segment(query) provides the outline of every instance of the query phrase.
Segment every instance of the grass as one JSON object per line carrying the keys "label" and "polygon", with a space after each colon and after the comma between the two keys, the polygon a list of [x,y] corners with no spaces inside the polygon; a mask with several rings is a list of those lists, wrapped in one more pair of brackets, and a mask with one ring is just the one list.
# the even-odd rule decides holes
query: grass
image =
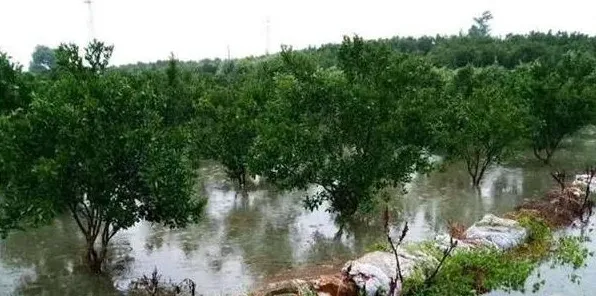
{"label": "grass", "polygon": [[[545,221],[530,213],[522,214],[515,218],[530,232],[527,242],[512,250],[504,252],[496,249],[486,248],[467,250],[461,250],[453,254],[445,263],[431,284],[424,283],[428,271],[417,272],[404,280],[404,285],[403,295],[421,295],[428,296],[451,295],[477,295],[493,290],[499,289],[507,291],[524,291],[526,280],[540,263],[552,257],[557,264],[567,264],[577,268],[584,266],[587,256],[592,254],[582,245],[582,239],[575,237],[566,237],[555,241],[551,230]],[[532,287],[534,292],[541,287],[540,283]],[[436,256],[437,252],[431,250],[430,254]]]}

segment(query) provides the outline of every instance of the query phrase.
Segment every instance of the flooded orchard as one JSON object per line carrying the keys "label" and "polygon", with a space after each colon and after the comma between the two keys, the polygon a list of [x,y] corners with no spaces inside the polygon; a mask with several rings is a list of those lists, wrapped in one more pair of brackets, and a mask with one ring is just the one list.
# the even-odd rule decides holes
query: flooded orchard
{"label": "flooded orchard", "polygon": [[[202,223],[183,229],[174,230],[141,222],[134,227],[116,235],[111,245],[111,277],[97,277],[89,275],[80,267],[84,241],[75,223],[67,215],[56,220],[52,225],[25,232],[16,232],[0,242],[0,295],[119,295],[124,291],[130,281],[157,268],[164,277],[177,281],[187,278],[194,279],[201,295],[239,295],[273,278],[292,274],[294,270],[325,268],[338,265],[365,252],[367,247],[383,238],[379,215],[374,214],[339,228],[333,216],[322,208],[313,212],[303,209],[302,199],[305,192],[280,192],[263,185],[243,196],[235,191],[219,166],[210,163],[201,170],[203,193],[209,200]],[[411,230],[407,239],[420,240],[432,237],[444,228],[448,221],[457,221],[469,225],[487,213],[501,214],[511,210],[525,199],[537,198],[554,185],[549,168],[528,156],[518,158],[489,171],[482,183],[479,193],[469,187],[469,177],[465,169],[456,164],[430,174],[416,176],[407,187],[409,193],[395,201],[394,223],[409,222]],[[552,269],[545,264],[529,279],[526,293],[530,293],[532,283],[545,278],[546,283],[539,293],[543,295],[588,295],[596,280],[596,272],[589,268],[576,272],[582,279],[577,285],[567,281],[571,271],[564,269]],[[596,147],[592,132],[586,131],[581,135],[566,142],[553,161],[553,167],[575,171],[596,159]],[[495,291],[489,295],[503,295],[507,293]],[[587,264],[596,263],[591,257]],[[592,242],[589,250],[595,249]],[[591,233],[591,229],[582,230]]]}

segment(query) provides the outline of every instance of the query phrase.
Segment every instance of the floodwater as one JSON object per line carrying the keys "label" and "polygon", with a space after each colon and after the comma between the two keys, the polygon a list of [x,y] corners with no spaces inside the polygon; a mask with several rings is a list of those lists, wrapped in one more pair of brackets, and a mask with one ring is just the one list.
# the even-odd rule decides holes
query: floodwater
{"label": "floodwater", "polygon": [[[186,229],[172,230],[156,225],[141,223],[115,236],[111,249],[113,266],[110,276],[98,277],[88,275],[81,266],[82,238],[73,222],[67,217],[60,217],[51,225],[38,229],[13,234],[7,239],[0,242],[0,295],[121,295],[130,280],[149,273],[156,267],[163,276],[177,282],[189,278],[195,281],[199,292],[204,295],[239,295],[282,273],[307,267],[311,268],[332,263],[340,263],[363,253],[372,243],[383,240],[379,214],[371,214],[363,221],[350,223],[340,231],[333,216],[323,209],[312,212],[303,209],[301,200],[305,192],[280,192],[264,187],[249,192],[248,197],[239,196],[225,180],[220,167],[209,165],[202,169],[204,193],[210,199],[203,221]],[[457,221],[469,225],[487,213],[501,214],[511,210],[525,199],[537,198],[554,185],[549,174],[551,170],[525,155],[488,171],[479,193],[469,187],[469,177],[461,165],[452,165],[429,175],[416,176],[407,187],[408,193],[395,202],[392,218],[395,227],[408,220],[411,229],[407,239],[420,240],[433,237],[437,232],[443,231],[447,221]],[[564,268],[551,269],[546,265],[539,269],[528,283],[530,292],[532,281],[547,279],[546,284],[537,295],[591,295],[596,285],[596,268],[587,268],[576,272],[583,278],[577,285],[568,280],[570,272]],[[596,144],[593,130],[588,130],[581,135],[564,143],[564,148],[555,155],[553,166],[571,171],[580,169],[596,159]],[[591,248],[596,250],[596,243],[589,243]],[[596,259],[591,258],[589,264],[595,264]],[[497,291],[490,295],[505,295]]]}

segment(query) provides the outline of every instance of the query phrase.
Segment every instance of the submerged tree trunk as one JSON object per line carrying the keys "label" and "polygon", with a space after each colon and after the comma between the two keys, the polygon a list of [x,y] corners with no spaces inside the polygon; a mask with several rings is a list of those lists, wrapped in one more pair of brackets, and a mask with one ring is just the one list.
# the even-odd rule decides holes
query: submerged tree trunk
{"label": "submerged tree trunk", "polygon": [[472,176],[472,185],[475,187],[479,187],[481,181],[481,177],[479,176]]}
{"label": "submerged tree trunk", "polygon": [[[533,148],[534,154],[536,158],[542,161],[545,165],[549,165],[550,164],[550,160],[554,152],[553,150],[550,150],[547,148],[540,150],[542,149]],[[543,156],[541,151],[543,150],[545,155]]]}
{"label": "submerged tree trunk", "polygon": [[480,182],[481,176],[479,168],[480,162],[480,155],[477,151],[474,155],[465,159],[465,160],[467,167],[468,172],[472,180],[472,183],[473,187],[478,187]]}
{"label": "submerged tree trunk", "polygon": [[[79,228],[84,235],[86,240],[85,260],[91,272],[98,274],[102,273],[104,263],[106,259],[108,251],[108,244],[112,237],[118,232],[120,228],[113,225],[112,220],[108,217],[104,216],[99,208],[95,208],[89,205],[78,203],[69,206],[71,213]],[[99,236],[100,243],[99,250],[96,249],[96,242]]]}
{"label": "submerged tree trunk", "polygon": [[488,155],[482,159],[480,152],[476,152],[473,156],[465,159],[469,175],[471,176],[472,182],[473,187],[479,187],[479,186],[488,166],[494,161],[492,154]]}
{"label": "submerged tree trunk", "polygon": [[[546,165],[549,165],[552,157],[554,153],[557,149],[562,141],[562,137],[556,137],[553,141],[548,141],[546,147],[542,148],[533,147],[534,155]],[[543,153],[544,151],[544,156],[542,155]]]}
{"label": "submerged tree trunk", "polygon": [[235,177],[241,190],[245,191],[244,190],[246,189],[246,170],[244,166],[242,166],[236,171],[235,175],[236,175]]}
{"label": "submerged tree trunk", "polygon": [[105,258],[104,257],[107,252],[107,248],[102,246],[99,253],[95,250],[94,242],[88,242],[87,245],[86,257],[87,264],[89,268],[92,273],[98,274],[102,273],[103,262]]}

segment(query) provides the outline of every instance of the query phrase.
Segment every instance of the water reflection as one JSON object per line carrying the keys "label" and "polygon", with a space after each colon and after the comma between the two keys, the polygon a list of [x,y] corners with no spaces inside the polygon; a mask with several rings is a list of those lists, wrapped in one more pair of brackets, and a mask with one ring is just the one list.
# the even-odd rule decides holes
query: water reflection
{"label": "water reflection", "polygon": [[[64,218],[59,218],[51,225],[32,232],[24,233],[16,233],[7,240],[2,241],[0,255],[2,259],[2,267],[0,271],[0,278],[4,278],[5,273],[9,274],[8,279],[12,278],[11,282],[2,282],[1,292],[9,293],[10,286],[16,295],[118,295],[117,291],[109,277],[89,277],[84,270],[81,270],[82,254],[78,251],[83,243],[83,239],[79,234],[77,229],[70,219]],[[20,277],[10,276],[10,271],[20,271]],[[124,255],[116,250],[116,254]]]}
{"label": "water reflection", "polygon": [[[72,221],[67,217],[58,218],[53,225],[24,233],[16,233],[0,243],[0,294],[49,295],[116,295],[132,279],[151,272],[156,266],[161,273],[175,281],[190,278],[196,281],[200,292],[206,295],[236,295],[281,272],[306,265],[345,260],[360,254],[372,243],[383,239],[380,214],[374,213],[362,220],[349,222],[341,230],[335,222],[335,217],[323,209],[311,213],[302,207],[303,192],[281,192],[265,187],[250,191],[246,197],[236,193],[219,166],[207,165],[202,170],[202,193],[210,198],[203,221],[186,229],[174,230],[147,223],[140,223],[116,236],[111,248],[115,260],[120,262],[112,273],[112,279],[91,277],[79,270],[82,239]],[[450,165],[443,171],[425,175],[417,175],[407,187],[409,192],[404,196],[395,191],[396,201],[392,204],[394,225],[397,229],[406,220],[410,225],[409,240],[419,240],[431,237],[444,229],[447,221],[456,221],[469,225],[488,212],[500,214],[510,211],[525,198],[537,198],[553,185],[549,175],[549,170],[529,157],[523,156],[508,164],[490,169],[479,191],[469,188],[469,177],[461,164]],[[582,167],[596,156],[595,142],[574,140],[566,144],[554,160],[553,167],[568,169]],[[585,271],[584,278],[596,280],[596,272]],[[560,291],[549,286],[547,281],[547,291]]]}

